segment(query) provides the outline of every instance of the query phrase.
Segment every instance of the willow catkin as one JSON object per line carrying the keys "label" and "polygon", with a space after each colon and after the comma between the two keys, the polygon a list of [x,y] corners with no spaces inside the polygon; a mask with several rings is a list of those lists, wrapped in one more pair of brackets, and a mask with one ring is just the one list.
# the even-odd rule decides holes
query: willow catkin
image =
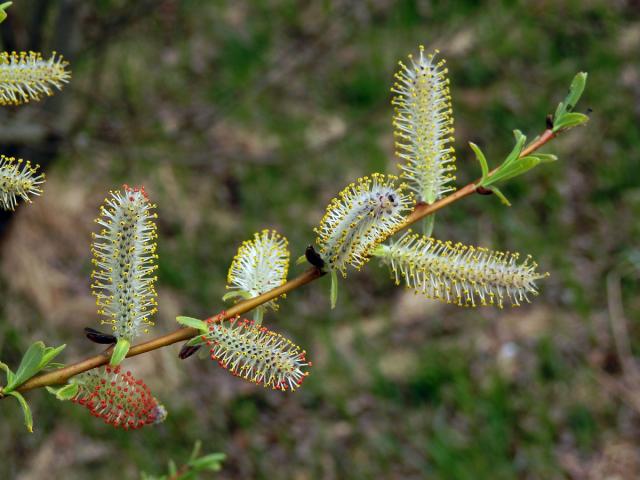
{"label": "willow catkin", "polygon": [[455,188],[450,184],[455,178],[452,173],[455,169],[454,149],[451,145],[454,131],[449,83],[445,61],[436,59],[437,51],[433,54],[424,54],[424,47],[420,46],[418,58],[409,55],[409,66],[399,61],[400,69],[395,75],[396,81],[391,89],[395,95],[392,101],[395,112],[393,119],[396,153],[404,162],[398,166],[402,171],[402,178],[406,179],[409,187],[416,195],[418,201],[431,204]]}
{"label": "willow catkin", "polygon": [[111,325],[115,335],[130,342],[141,333],[148,333],[148,327],[154,325],[150,317],[156,312],[157,307],[155,284],[157,278],[154,274],[157,268],[156,240],[157,236],[155,220],[158,215],[151,212],[156,206],[149,201],[144,188],[124,185],[122,191],[111,192],[101,209],[101,215],[96,221],[102,228],[100,232],[93,235],[92,247],[94,270],[91,276],[94,281],[91,287],[95,296],[99,314],[103,316],[102,323]]}
{"label": "willow catkin", "polygon": [[516,253],[493,251],[483,248],[445,242],[415,234],[408,231],[396,242],[378,247],[375,254],[388,265],[397,284],[404,282],[407,287],[430,298],[462,306],[495,305],[502,308],[505,300],[510,301],[512,306],[518,306],[523,302],[530,302],[530,297],[538,294],[536,281],[549,275],[537,272],[537,264],[528,256],[524,261],[520,261],[520,255]]}

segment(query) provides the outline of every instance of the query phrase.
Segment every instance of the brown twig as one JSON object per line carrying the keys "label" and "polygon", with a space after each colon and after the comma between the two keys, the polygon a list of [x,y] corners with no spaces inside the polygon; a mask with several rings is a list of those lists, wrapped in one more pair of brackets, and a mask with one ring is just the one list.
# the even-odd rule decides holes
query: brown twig
{"label": "brown twig", "polygon": [[[37,388],[64,383],[73,376],[108,363],[111,353],[107,351],[66,367],[34,377],[21,386],[16,390],[23,392]],[[240,302],[225,311],[224,319],[231,318],[245,313],[268,301],[290,292],[319,278],[325,274],[319,269],[314,267],[279,287],[259,296]],[[446,197],[432,204],[419,204],[396,231],[406,228],[421,219],[475,192],[476,188],[475,183],[470,183],[461,189]],[[129,350],[127,357],[135,356],[192,338],[198,334],[198,330],[186,327],[157,338],[134,346]],[[548,129],[521,152],[521,157],[531,154],[556,136],[551,130]]]}

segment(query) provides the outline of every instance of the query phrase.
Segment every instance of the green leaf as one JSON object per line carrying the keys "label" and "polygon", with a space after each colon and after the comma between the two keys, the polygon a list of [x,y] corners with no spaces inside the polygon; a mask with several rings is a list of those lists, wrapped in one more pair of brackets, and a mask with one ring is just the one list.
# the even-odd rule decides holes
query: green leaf
{"label": "green leaf", "polygon": [[208,326],[206,322],[201,320],[189,317],[183,316],[177,316],[176,320],[179,324],[199,330],[204,332],[208,332]]}
{"label": "green leaf", "polygon": [[575,75],[571,83],[567,96],[558,106],[554,115],[554,131],[556,131],[556,122],[560,120],[564,115],[573,111],[584,91],[586,84],[588,74],[585,72],[580,72]]}
{"label": "green leaf", "polygon": [[226,455],[222,453],[212,453],[196,459],[189,462],[188,465],[192,468],[200,471],[204,470],[215,471],[220,471],[222,463],[225,459]]}
{"label": "green leaf", "polygon": [[478,185],[479,186],[483,186],[483,181],[487,178],[489,171],[488,163],[484,154],[478,146],[474,142],[469,142],[470,146],[475,153],[477,159],[481,166],[482,176]]}
{"label": "green leaf", "polygon": [[423,218],[422,222],[422,229],[423,235],[427,237],[431,237],[433,233],[433,230],[435,222],[435,213],[433,213]]}
{"label": "green leaf", "polygon": [[5,10],[11,5],[12,5],[13,2],[7,2],[0,4],[0,23],[1,23],[7,18],[7,14]]}
{"label": "green leaf", "polygon": [[544,154],[534,154],[519,159],[507,165],[503,165],[492,175],[484,182],[483,186],[489,186],[501,181],[505,181],[525,173],[541,163],[545,163],[557,160],[556,155]]}
{"label": "green leaf", "polygon": [[511,206],[511,204],[504,194],[496,187],[495,186],[490,188],[493,192],[500,200],[503,204],[509,207]]}
{"label": "green leaf", "polygon": [[338,290],[338,280],[337,273],[334,269],[330,272],[331,282],[330,293],[330,297],[331,309],[335,308],[337,302]]}
{"label": "green leaf", "polygon": [[56,362],[50,362],[52,363],[48,363],[42,370],[47,371],[55,370],[57,369],[64,368],[66,365],[64,363]]}
{"label": "green leaf", "polygon": [[33,420],[31,411],[29,406],[24,398],[20,393],[15,391],[7,392],[6,393],[12,396],[17,399],[22,409],[24,417],[25,425],[28,431],[31,433],[33,432]]}
{"label": "green leaf", "polygon": [[77,394],[80,386],[76,383],[71,383],[58,388],[51,387],[47,386],[46,389],[49,393],[53,394],[57,399],[62,401],[69,400],[73,399]]}
{"label": "green leaf", "polygon": [[301,255],[303,256],[298,257],[295,263],[297,265],[301,265],[307,262],[306,255]]}
{"label": "green leaf", "polygon": [[53,359],[61,352],[66,348],[66,343],[58,347],[45,347],[43,357],[40,365],[38,371],[43,369],[50,364]]}
{"label": "green leaf", "polygon": [[168,463],[168,468],[169,474],[171,477],[175,477],[177,473],[177,467],[175,463],[171,458]]}
{"label": "green leaf", "polygon": [[23,357],[19,366],[16,371],[14,381],[6,386],[5,391],[11,391],[32,377],[40,370],[40,366],[42,362],[45,350],[44,342],[38,341],[29,346]]}
{"label": "green leaf", "polygon": [[120,364],[126,356],[130,348],[130,342],[123,338],[119,338],[114,349],[111,356],[110,363],[111,366],[116,366]]}
{"label": "green leaf", "polygon": [[554,126],[553,131],[554,133],[559,131],[564,130],[578,126],[587,122],[590,118],[586,115],[581,113],[571,112],[573,113],[567,113],[563,115],[558,119],[554,121]]}
{"label": "green leaf", "polygon": [[526,136],[523,135],[522,132],[516,129],[513,132],[516,142],[512,150],[509,154],[506,159],[502,164],[501,167],[505,167],[519,159],[521,153],[523,148],[526,141]]}
{"label": "green leaf", "polygon": [[186,344],[188,346],[195,346],[202,345],[206,343],[206,341],[202,340],[201,336],[199,335],[197,335],[189,340]]}
{"label": "green leaf", "polygon": [[249,292],[242,290],[234,290],[225,294],[222,298],[222,300],[226,302],[230,299],[238,298],[239,297],[245,299],[249,299],[253,297],[250,292]]}
{"label": "green leaf", "polygon": [[202,443],[199,439],[194,442],[194,446],[188,461],[192,461],[194,460],[199,456],[201,449]]}
{"label": "green leaf", "polygon": [[5,363],[1,362],[0,363],[0,369],[1,369],[5,370],[7,378],[7,386],[15,381],[15,374]]}
{"label": "green leaf", "polygon": [[540,160],[540,163],[548,163],[553,162],[558,160],[557,156],[553,154],[536,153],[532,155],[536,157]]}

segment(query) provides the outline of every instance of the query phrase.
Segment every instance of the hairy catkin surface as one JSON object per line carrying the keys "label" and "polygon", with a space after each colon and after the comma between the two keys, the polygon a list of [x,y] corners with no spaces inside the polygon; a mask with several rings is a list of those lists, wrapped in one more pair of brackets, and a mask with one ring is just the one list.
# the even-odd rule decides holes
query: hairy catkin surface
{"label": "hairy catkin surface", "polygon": [[38,101],[44,96],[49,96],[53,94],[55,89],[61,90],[64,84],[68,83],[71,75],[67,69],[68,63],[54,53],[48,60],[44,60],[41,54],[33,52],[8,53],[3,51],[0,55],[0,105],[16,105],[28,102],[32,100]]}
{"label": "hairy catkin surface", "polygon": [[435,59],[435,54],[425,54],[421,45],[418,57],[409,56],[409,66],[399,61],[400,69],[395,75],[396,81],[391,89],[395,95],[392,101],[395,113],[393,119],[396,153],[404,162],[399,165],[410,189],[415,193],[418,201],[430,204],[455,188],[450,184],[455,178],[452,173],[455,169],[454,150],[452,146],[454,129],[448,78],[444,60]]}
{"label": "hairy catkin surface", "polygon": [[375,254],[388,264],[397,284],[404,282],[406,286],[427,297],[462,306],[495,305],[502,308],[505,300],[510,301],[512,306],[518,306],[523,302],[529,302],[529,296],[538,294],[535,281],[549,275],[536,272],[537,264],[528,257],[521,263],[519,253],[501,252],[428,238],[408,231],[395,243],[379,247]]}
{"label": "hairy catkin surface", "polygon": [[306,358],[306,352],[289,340],[281,335],[265,328],[255,326],[254,322],[244,319],[235,318],[230,320],[209,322],[209,333],[202,337],[210,347],[211,358],[217,361],[220,365],[235,375],[265,387],[283,391],[295,391],[309,374],[306,368],[312,365]]}
{"label": "hairy catkin surface", "polygon": [[372,250],[382,241],[387,238],[402,221],[408,211],[414,204],[413,195],[407,192],[404,184],[397,186],[397,177],[375,173],[370,176],[361,178],[347,186],[328,206],[319,227],[315,229],[320,255],[324,261],[327,269],[341,272],[345,277],[347,265],[358,269],[367,262]]}
{"label": "hairy catkin surface", "polygon": [[98,306],[98,313],[103,316],[102,323],[111,325],[115,335],[131,342],[139,333],[148,333],[148,327],[154,325],[150,318],[156,311],[157,306],[155,284],[157,278],[154,274],[157,268],[156,240],[157,236],[155,220],[158,216],[151,211],[156,207],[151,204],[143,188],[125,186],[122,191],[113,192],[101,208],[101,216],[95,221],[103,227],[98,234],[93,234],[92,248],[94,269],[92,289]]}

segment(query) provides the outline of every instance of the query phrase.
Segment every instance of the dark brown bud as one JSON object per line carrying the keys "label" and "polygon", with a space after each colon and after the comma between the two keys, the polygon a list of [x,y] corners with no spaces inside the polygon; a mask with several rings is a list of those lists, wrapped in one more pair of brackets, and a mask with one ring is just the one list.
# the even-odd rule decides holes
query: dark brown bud
{"label": "dark brown bud", "polygon": [[493,194],[493,190],[489,189],[486,188],[481,186],[476,188],[476,193],[480,194],[481,195],[489,195]]}
{"label": "dark brown bud", "polygon": [[324,268],[324,261],[320,255],[315,251],[314,245],[309,245],[305,251],[305,256],[308,262],[312,265],[319,269]]}
{"label": "dark brown bud", "polygon": [[117,343],[117,337],[111,334],[104,333],[89,327],[85,327],[84,330],[86,337],[90,340],[95,343],[102,344],[113,344]]}
{"label": "dark brown bud", "polygon": [[552,114],[548,114],[546,117],[546,129],[548,130],[552,130],[554,126],[553,121],[553,116]]}
{"label": "dark brown bud", "polygon": [[178,355],[180,359],[185,359],[191,356],[197,352],[201,347],[201,345],[190,346],[186,342],[182,347]]}

